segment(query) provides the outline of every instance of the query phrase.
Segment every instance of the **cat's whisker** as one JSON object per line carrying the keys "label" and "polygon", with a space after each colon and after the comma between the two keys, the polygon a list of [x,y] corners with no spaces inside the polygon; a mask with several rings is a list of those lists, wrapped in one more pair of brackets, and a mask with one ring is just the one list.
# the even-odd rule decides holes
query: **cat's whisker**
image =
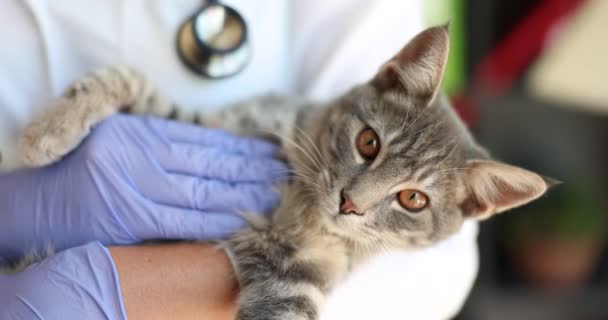
{"label": "cat's whisker", "polygon": [[279,180],[284,178],[282,176],[287,174],[295,176],[297,175],[307,177],[304,172],[299,171],[301,170],[289,169],[287,169],[283,170],[278,170],[274,172],[276,174],[280,176],[275,178],[277,179],[275,180]]}
{"label": "cat's whisker", "polygon": [[314,180],[314,175],[310,174],[313,172],[299,171],[295,171],[292,173],[296,176],[304,177],[311,180]]}
{"label": "cat's whisker", "polygon": [[413,133],[412,135],[415,135],[423,132],[434,127],[441,125],[443,123],[442,121],[438,121],[423,128]]}
{"label": "cat's whisker", "polygon": [[322,159],[317,156],[316,156],[314,152],[312,152],[306,148],[305,149],[305,145],[300,145],[302,152],[305,153],[306,157],[312,160],[317,170],[321,170],[321,167],[322,169],[324,164],[323,159]]}
{"label": "cat's whisker", "polygon": [[318,164],[311,156],[310,158],[310,153],[306,150],[299,144],[292,139],[286,136],[269,129],[263,128],[258,129],[258,131],[277,137],[281,141],[287,142],[301,151],[312,161],[316,164]]}
{"label": "cat's whisker", "polygon": [[308,133],[307,134],[304,130],[297,126],[293,127],[300,132],[308,142],[309,144],[313,149],[313,150],[316,154],[320,163],[326,165],[327,163],[326,159],[325,158],[313,140]]}
{"label": "cat's whisker", "polygon": [[[419,114],[415,120],[410,124],[409,124],[407,128],[406,128],[401,131],[406,131],[410,129],[421,117],[421,116],[427,112],[428,108],[419,113]],[[408,111],[409,113],[409,108]]]}
{"label": "cat's whisker", "polygon": [[305,193],[302,193],[301,198],[302,196],[302,200],[314,202],[316,202],[318,197],[316,193],[311,190],[307,190],[309,191]]}
{"label": "cat's whisker", "polygon": [[269,133],[273,134],[279,138],[280,139],[289,143],[296,148],[302,152],[312,163],[312,164],[317,167],[313,169],[319,169],[321,168],[321,164],[313,157],[312,157],[308,151],[296,142],[289,138],[274,132],[268,131]]}
{"label": "cat's whisker", "polygon": [[[437,126],[443,124],[443,121],[440,120],[425,127],[417,131],[407,135],[403,140],[406,140],[413,136],[414,136],[423,132],[429,129]],[[410,127],[412,127],[415,122],[420,118],[420,114],[413,123],[409,125],[406,129],[403,130],[407,131]],[[425,112],[421,112],[422,115]]]}
{"label": "cat's whisker", "polygon": [[464,171],[470,169],[467,167],[458,167],[454,168],[451,168],[439,170],[434,173],[440,173],[448,171]]}
{"label": "cat's whisker", "polygon": [[303,174],[297,174],[293,176],[298,178],[298,181],[300,181],[304,182],[304,180],[309,184],[314,186],[320,189],[321,186],[319,185],[318,181],[311,177],[307,175]]}
{"label": "cat's whisker", "polygon": [[462,142],[463,139],[461,138],[455,138],[455,140],[458,140],[454,145],[452,148],[440,162],[435,165],[435,167],[440,167],[446,160],[450,158],[450,157],[457,148],[458,147],[459,147]]}
{"label": "cat's whisker", "polygon": [[295,157],[291,159],[291,163],[296,170],[307,174],[312,176],[314,175],[316,171],[315,169],[310,167],[307,163],[302,161],[302,160]]}
{"label": "cat's whisker", "polygon": [[[319,170],[323,167],[327,166],[325,159],[322,156],[318,155],[318,151],[315,150],[316,147],[312,146],[315,148],[311,148],[312,151],[310,155],[315,158],[317,167]],[[304,144],[301,146],[305,149],[306,149],[306,145]],[[306,144],[306,141],[302,141],[305,142]]]}
{"label": "cat's whisker", "polygon": [[298,181],[305,182],[309,184],[318,188],[320,188],[320,185],[315,181],[309,177],[304,175],[301,175],[296,173],[296,174],[293,178]]}
{"label": "cat's whisker", "polygon": [[301,177],[294,177],[294,180],[299,181],[312,187],[321,188],[317,184],[311,181],[305,179],[301,179]]}
{"label": "cat's whisker", "polygon": [[[412,107],[408,100],[408,106],[407,111],[405,117],[405,119],[400,128],[400,132],[403,132],[407,123],[408,123],[409,119],[409,117],[410,111]],[[409,101],[409,96],[408,99]]]}
{"label": "cat's whisker", "polygon": [[443,175],[452,173],[453,174],[463,174],[469,169],[465,167],[466,168],[453,168],[440,170],[433,173],[435,175]]}
{"label": "cat's whisker", "polygon": [[301,171],[311,176],[313,176],[318,172],[313,168],[311,168],[308,164],[304,162],[300,159],[296,157],[290,159],[292,162],[293,167],[296,169],[291,172],[296,172]]}
{"label": "cat's whisker", "polygon": [[293,158],[289,160],[291,160],[291,163],[294,167],[296,171],[300,171],[305,172],[309,174],[313,174],[315,171],[314,169],[310,167],[305,163],[301,160],[297,158]]}

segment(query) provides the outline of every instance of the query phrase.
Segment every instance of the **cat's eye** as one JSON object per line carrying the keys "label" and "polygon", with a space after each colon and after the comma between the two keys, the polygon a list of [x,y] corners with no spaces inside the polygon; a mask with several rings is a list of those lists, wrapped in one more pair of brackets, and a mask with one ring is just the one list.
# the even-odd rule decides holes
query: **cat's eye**
{"label": "cat's eye", "polygon": [[368,127],[362,130],[358,135],[355,142],[358,151],[360,155],[364,158],[368,160],[373,160],[378,154],[380,150],[380,140],[378,136],[374,130]]}
{"label": "cat's eye", "polygon": [[400,205],[407,210],[411,212],[418,212],[422,210],[427,207],[429,201],[427,196],[422,192],[418,190],[412,189],[406,189],[401,191],[397,194],[397,198]]}

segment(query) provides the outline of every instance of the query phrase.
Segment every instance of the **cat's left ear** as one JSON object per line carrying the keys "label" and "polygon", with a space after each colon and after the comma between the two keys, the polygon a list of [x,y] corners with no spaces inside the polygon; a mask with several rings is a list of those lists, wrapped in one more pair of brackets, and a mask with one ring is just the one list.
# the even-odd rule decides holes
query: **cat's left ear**
{"label": "cat's left ear", "polygon": [[448,25],[443,25],[430,28],[420,33],[416,36],[390,60],[384,64],[371,82],[372,85],[381,91],[394,90],[399,90],[410,96],[419,99],[425,106],[431,103],[439,90],[446,66],[449,52],[450,41],[449,36]]}
{"label": "cat's left ear", "polygon": [[467,186],[467,197],[461,206],[465,216],[482,220],[490,217],[496,214],[525,204],[541,196],[551,187],[560,183],[557,181],[549,178],[543,177],[533,172],[517,167],[490,160],[469,160],[467,164],[466,178]]}

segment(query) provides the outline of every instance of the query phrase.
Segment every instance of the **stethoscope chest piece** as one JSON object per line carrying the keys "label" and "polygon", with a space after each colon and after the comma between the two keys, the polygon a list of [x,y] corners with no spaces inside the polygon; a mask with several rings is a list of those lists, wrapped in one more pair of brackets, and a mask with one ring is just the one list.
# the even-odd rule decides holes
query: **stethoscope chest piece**
{"label": "stethoscope chest piece", "polygon": [[237,11],[230,7],[220,4],[216,1],[211,1],[198,11],[189,19],[182,24],[178,32],[176,41],[178,54],[186,66],[195,73],[214,79],[229,77],[236,74],[245,68],[251,57],[251,50],[247,40],[247,29],[245,21]]}

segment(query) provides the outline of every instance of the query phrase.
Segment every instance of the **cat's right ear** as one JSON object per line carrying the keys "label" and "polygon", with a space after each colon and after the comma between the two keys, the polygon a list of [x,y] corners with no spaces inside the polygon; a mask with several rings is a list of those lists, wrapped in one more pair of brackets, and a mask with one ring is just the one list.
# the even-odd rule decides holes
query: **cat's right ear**
{"label": "cat's right ear", "polygon": [[425,106],[431,103],[439,90],[447,62],[450,44],[448,26],[444,25],[434,27],[427,29],[416,36],[390,60],[382,66],[378,73],[370,83],[380,91],[395,90],[399,90],[410,96],[419,99]]}

